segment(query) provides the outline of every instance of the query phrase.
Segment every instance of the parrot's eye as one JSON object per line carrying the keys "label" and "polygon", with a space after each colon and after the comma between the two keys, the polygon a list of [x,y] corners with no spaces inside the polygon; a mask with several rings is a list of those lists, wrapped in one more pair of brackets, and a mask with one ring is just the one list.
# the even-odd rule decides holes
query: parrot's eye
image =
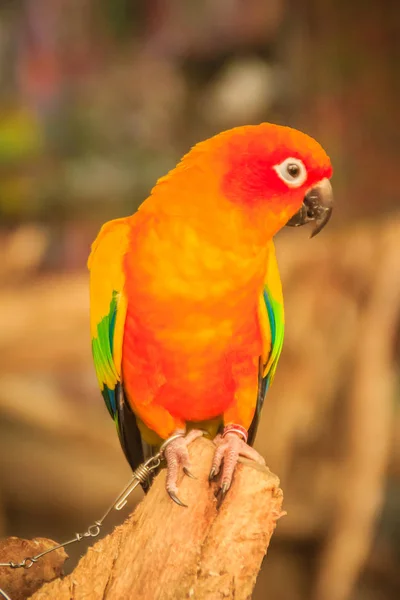
{"label": "parrot's eye", "polygon": [[299,159],[290,157],[286,159],[281,163],[273,167],[278,175],[288,186],[293,187],[298,187],[302,185],[307,178],[307,172],[304,163]]}
{"label": "parrot's eye", "polygon": [[289,175],[293,178],[297,178],[298,177],[300,173],[300,166],[294,163],[291,163],[287,165],[287,171]]}

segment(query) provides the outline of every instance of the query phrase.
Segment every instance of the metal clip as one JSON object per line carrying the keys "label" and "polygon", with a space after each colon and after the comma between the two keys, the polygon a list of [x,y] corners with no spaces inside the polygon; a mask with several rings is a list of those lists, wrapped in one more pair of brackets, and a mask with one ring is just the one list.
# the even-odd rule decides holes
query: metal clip
{"label": "metal clip", "polygon": [[131,482],[126,486],[113,505],[113,508],[119,512],[126,504],[129,496],[139,484],[144,483],[151,473],[151,472],[159,467],[161,463],[161,451],[154,456],[149,459],[143,464],[138,467],[134,472]]}
{"label": "metal clip", "polygon": [[[31,557],[26,557],[19,563],[12,561],[5,563],[0,563],[0,567],[7,567],[15,569],[21,568],[28,569],[32,567],[38,560],[47,554],[76,542],[80,542],[83,538],[93,538],[99,535],[104,521],[112,510],[116,510],[120,511],[126,504],[129,496],[138,485],[145,482],[151,473],[160,466],[162,459],[162,453],[161,451],[139,466],[133,473],[132,479],[100,519],[95,521],[88,528],[86,532],[82,533],[76,533],[74,538],[50,548],[35,556]],[[11,600],[4,590],[0,588],[0,598],[7,600]]]}

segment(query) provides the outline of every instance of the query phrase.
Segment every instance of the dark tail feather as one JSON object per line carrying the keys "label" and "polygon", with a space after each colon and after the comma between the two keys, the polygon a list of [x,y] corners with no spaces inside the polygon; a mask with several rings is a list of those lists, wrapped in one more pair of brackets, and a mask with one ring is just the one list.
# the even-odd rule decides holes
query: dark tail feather
{"label": "dark tail feather", "polygon": [[[157,450],[153,447],[144,442],[141,436],[136,417],[131,408],[128,402],[122,385],[118,384],[116,392],[116,404],[118,419],[118,433],[121,445],[127,460],[133,471],[146,460],[155,454]],[[153,475],[149,476],[147,480],[141,484],[144,491],[147,492],[156,473],[155,471]]]}
{"label": "dark tail feather", "polygon": [[251,447],[254,443],[257,432],[258,426],[260,420],[261,412],[267,390],[268,386],[268,377],[263,377],[263,364],[260,356],[259,366],[258,383],[258,391],[257,402],[254,416],[250,427],[248,433],[248,443]]}

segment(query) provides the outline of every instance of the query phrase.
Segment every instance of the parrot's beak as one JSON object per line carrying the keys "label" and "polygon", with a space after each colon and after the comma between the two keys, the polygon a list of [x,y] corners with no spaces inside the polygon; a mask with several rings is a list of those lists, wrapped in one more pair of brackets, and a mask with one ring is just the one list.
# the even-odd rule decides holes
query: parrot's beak
{"label": "parrot's beak", "polygon": [[312,221],[314,222],[314,227],[310,237],[313,237],[322,230],[329,220],[331,216],[333,208],[333,195],[331,183],[326,177],[307,192],[300,210],[288,221],[286,225],[295,227],[300,226]]}

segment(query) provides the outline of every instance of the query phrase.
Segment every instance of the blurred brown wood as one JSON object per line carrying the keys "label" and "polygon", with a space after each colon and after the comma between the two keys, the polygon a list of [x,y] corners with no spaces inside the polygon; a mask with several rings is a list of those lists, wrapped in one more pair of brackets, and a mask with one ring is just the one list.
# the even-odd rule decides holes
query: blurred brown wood
{"label": "blurred brown wood", "polygon": [[355,358],[349,387],[347,407],[348,413],[348,432],[346,438],[347,460],[338,479],[340,489],[331,534],[321,555],[321,567],[317,577],[314,599],[319,600],[345,600],[349,598],[363,564],[367,557],[374,534],[375,519],[382,505],[386,475],[389,458],[393,409],[392,402],[397,385],[396,370],[393,360],[393,349],[396,330],[399,326],[400,286],[400,272],[398,258],[398,228],[389,225],[376,243],[380,258],[373,276],[372,290],[360,312]]}
{"label": "blurred brown wood", "polygon": [[148,495],[125,523],[90,549],[70,576],[47,585],[32,596],[32,600],[83,598],[114,600],[144,598],[148,600],[178,600],[186,598],[244,600],[250,598],[262,560],[266,552],[278,518],[284,514],[281,510],[283,497],[278,478],[267,469],[245,460],[238,467],[233,485],[221,508],[217,510],[214,493],[216,484],[210,485],[207,478],[214,448],[210,441],[200,439],[193,444],[190,450],[196,481],[186,478],[180,483],[180,497],[189,504],[188,508],[179,507],[170,500],[165,491],[165,471],[157,477]]}
{"label": "blurred brown wood", "polygon": [[[0,587],[10,596],[12,600],[24,600],[30,595],[40,588],[46,582],[48,582],[62,575],[63,566],[67,556],[65,549],[61,548],[50,553],[29,568],[25,569],[21,568],[15,569],[8,567],[0,567]],[[0,562],[7,562],[12,561],[16,563],[20,562],[25,558],[34,556],[52,547],[57,544],[52,540],[42,538],[38,538],[31,540],[27,540],[14,537],[10,537],[0,541]]]}

